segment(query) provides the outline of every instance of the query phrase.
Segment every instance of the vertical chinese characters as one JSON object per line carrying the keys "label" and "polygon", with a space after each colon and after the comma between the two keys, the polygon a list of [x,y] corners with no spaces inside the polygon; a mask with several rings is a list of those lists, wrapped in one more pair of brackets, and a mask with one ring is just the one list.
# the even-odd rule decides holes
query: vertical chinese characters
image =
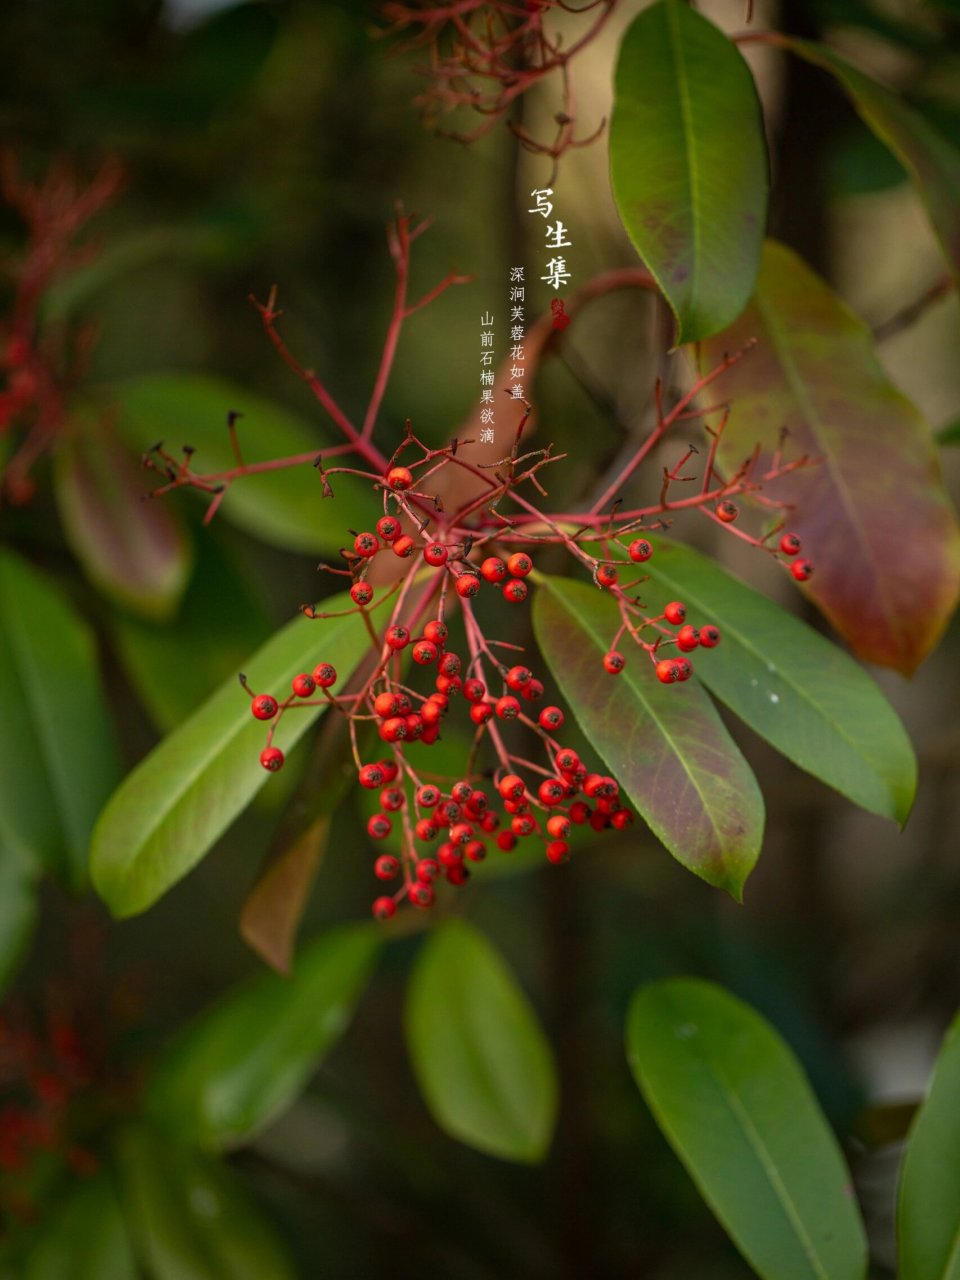
{"label": "vertical chinese characters", "polygon": [[494,383],[493,352],[494,334],[493,330],[494,318],[493,313],[485,312],[481,317],[481,380],[480,443],[492,443],[494,438],[494,414],[493,387]]}

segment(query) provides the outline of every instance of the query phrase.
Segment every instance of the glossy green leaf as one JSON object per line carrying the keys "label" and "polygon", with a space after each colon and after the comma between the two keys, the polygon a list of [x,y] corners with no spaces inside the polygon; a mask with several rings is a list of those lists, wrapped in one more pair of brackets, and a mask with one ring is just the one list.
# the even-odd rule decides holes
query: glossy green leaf
{"label": "glossy green leaf", "polygon": [[816,569],[805,590],[862,659],[910,673],[937,642],[955,606],[960,585],[960,538],[956,517],[942,484],[931,432],[914,406],[890,383],[875,354],[869,330],[799,258],[783,246],[768,241],[754,299],[742,317],[723,334],[704,343],[700,350],[701,368],[714,368],[725,354],[756,338],[758,344],[717,383],[732,407],[719,451],[725,471],[733,472],[759,443],[763,450],[757,473],[763,472],[785,428],[789,431],[786,458],[807,454],[820,460],[769,485],[769,495],[793,505],[789,520]]}
{"label": "glossy green leaf", "polygon": [[117,612],[111,620],[111,633],[127,675],[155,723],[162,731],[168,731],[187,718],[221,683],[243,668],[243,662],[271,630],[266,610],[250,586],[249,579],[209,533],[200,540],[198,561],[174,623],[167,627]]}
{"label": "glossy green leaf", "polygon": [[[216,378],[194,374],[158,374],[129,379],[98,388],[97,403],[118,410],[117,429],[139,454],[160,440],[176,456],[184,444],[193,446],[192,470],[205,475],[233,470],[236,464],[227,427],[227,415],[232,411],[243,414],[236,427],[244,462],[250,464],[285,457],[302,456],[302,462],[290,468],[247,475],[233,483],[217,514],[265,541],[283,548],[311,553],[336,550],[348,540],[347,526],[355,524],[361,511],[376,509],[369,488],[350,476],[333,478],[334,499],[325,499],[313,460],[331,441],[340,442],[317,405],[316,422],[308,422],[235,384]],[[142,488],[146,491],[158,487],[146,471]],[[161,501],[178,501],[172,494]]]}
{"label": "glossy green leaf", "polygon": [[144,478],[138,463],[101,420],[83,413],[74,420],[75,430],[64,439],[56,454],[55,495],[67,542],[94,586],[138,616],[165,620],[175,611],[190,574],[192,551],[170,504],[143,502]]}
{"label": "glossy green leaf", "polygon": [[172,1142],[167,1135],[144,1128],[126,1131],[117,1142],[119,1178],[124,1211],[137,1256],[152,1280],[294,1280],[295,1274],[277,1238],[237,1178],[225,1164]]}
{"label": "glossy green leaf", "polygon": [[783,37],[783,42],[798,55],[833,74],[850,97],[863,120],[904,166],[910,175],[925,206],[950,271],[960,282],[960,151],[943,137],[921,114],[910,107],[897,95],[867,76],[830,48],[805,40]]}
{"label": "glossy green leaf", "polygon": [[37,917],[39,906],[37,899],[36,869],[24,863],[18,854],[0,844],[0,994],[14,972],[31,934]]}
{"label": "glossy green leaf", "polygon": [[38,1245],[32,1250],[22,1280],[139,1280],[140,1276],[116,1194],[108,1176],[101,1174],[91,1181],[78,1183],[58,1204],[44,1214],[44,1228]]}
{"label": "glossy green leaf", "polygon": [[39,572],[11,553],[0,551],[0,704],[4,708],[0,731],[0,849],[14,852],[24,865],[39,859],[76,888],[85,883],[89,839],[96,815],[121,773],[108,711],[101,691],[93,633],[62,596]]}
{"label": "glossy green leaf", "polygon": [[693,342],[723,329],[740,313],[749,298],[757,273],[766,218],[767,164],[762,120],[753,78],[739,51],[716,27],[681,0],[661,0],[642,11],[624,35],[616,73],[615,106],[609,135],[613,192],[625,228],[677,317],[678,341]]}
{"label": "glossy green leaf", "polygon": [[960,1280],[960,1097],[960,1015],[951,1023],[938,1058],[929,1092],[912,1125],[901,1175],[897,1225],[898,1229],[899,1275],[902,1280]]}
{"label": "glossy green leaf", "polygon": [[[90,868],[95,886],[115,915],[129,916],[147,908],[198,862],[270,777],[258,761],[265,738],[265,726],[250,715],[249,699],[231,678],[132,771],[111,798],[95,828]],[[248,659],[243,668],[253,690],[285,696],[291,677],[323,660],[334,664],[343,683],[367,650],[367,634],[361,618],[356,614],[315,623],[298,616]],[[274,742],[286,752],[307,730],[324,708],[302,705],[284,714]],[[332,613],[351,605],[345,594],[325,602]]]}
{"label": "glossy green leaf", "polygon": [[684,600],[694,626],[712,622],[721,628],[722,641],[714,650],[701,650],[695,660],[697,674],[704,684],[754,730],[795,763],[863,807],[904,824],[916,792],[917,770],[915,755],[901,721],[875,682],[853,659],[800,620],[690,548],[659,539],[654,557],[644,566],[654,582],[664,588],[666,597]]}
{"label": "glossy green leaf", "polygon": [[745,880],[759,855],[763,830],[763,801],[755,778],[724,726],[712,702],[695,680],[675,687],[658,683],[646,655],[638,649],[620,676],[607,676],[601,661],[621,623],[613,598],[594,586],[561,578],[538,578],[533,617],[538,644],[582,730],[620,783],[621,789],[675,858],[710,884],[723,888],[739,901]]}
{"label": "glossy green leaf", "polygon": [[657,1122],[715,1214],[752,1267],[765,1280],[861,1280],[867,1269],[866,1240],[842,1155],[798,1062],[776,1032],[750,1007],[712,983],[694,979],[672,979],[641,988],[632,1001],[627,1022],[627,1051],[635,1079]]}
{"label": "glossy green leaf", "polygon": [[286,1108],[302,1090],[324,1054],[342,1034],[368,981],[380,944],[380,934],[373,925],[345,927],[314,940],[298,955],[291,978],[264,972],[202,1013],[160,1060],[148,1094],[148,1107],[166,1130],[205,1147],[219,1148],[248,1138]]}
{"label": "glossy green leaf", "polygon": [[557,1076],[550,1049],[534,1014],[503,960],[482,934],[461,920],[449,920],[436,929],[420,953],[409,985],[405,1016],[407,1044],[422,1095],[437,1124],[455,1138],[483,1152],[508,1160],[533,1163],[542,1160],[551,1139],[557,1106]]}

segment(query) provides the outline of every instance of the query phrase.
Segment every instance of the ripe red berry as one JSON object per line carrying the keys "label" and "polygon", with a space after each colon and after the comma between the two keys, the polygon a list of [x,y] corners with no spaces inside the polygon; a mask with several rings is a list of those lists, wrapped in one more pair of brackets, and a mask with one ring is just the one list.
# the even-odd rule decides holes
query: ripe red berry
{"label": "ripe red berry", "polygon": [[424,808],[435,808],[439,803],[441,798],[441,794],[438,788],[432,784],[423,784],[418,789],[416,793],[416,799],[418,804]]}
{"label": "ripe red berry", "polygon": [[408,895],[413,906],[419,909],[428,909],[434,904],[434,893],[432,888],[429,884],[418,881],[410,887]]}
{"label": "ripe red berry", "polygon": [[469,869],[460,863],[446,867],[444,873],[446,880],[451,884],[457,886],[463,885],[470,877]]}
{"label": "ripe red berry", "polygon": [[480,572],[485,581],[494,584],[502,582],[507,576],[507,566],[501,558],[493,556],[484,560],[480,567]]}
{"label": "ripe red berry", "polygon": [[412,656],[414,661],[419,665],[430,665],[436,662],[438,654],[437,646],[431,641],[424,639],[415,642],[412,651]]}
{"label": "ripe red berry", "polygon": [[465,780],[458,780],[451,788],[451,798],[458,804],[465,805],[469,801],[473,791],[471,784]]}
{"label": "ripe red berry", "polygon": [[625,808],[621,808],[611,815],[610,821],[612,826],[617,830],[622,831],[628,828],[634,821],[634,816],[632,812]]}
{"label": "ripe red berry", "polygon": [[305,673],[301,673],[294,677],[291,683],[291,687],[294,694],[299,697],[306,698],[310,696],[315,690],[316,684],[312,676]]}
{"label": "ripe red berry", "polygon": [[467,842],[464,848],[464,852],[467,859],[475,862],[484,860],[487,855],[487,850],[485,845],[480,839],[474,839]]}
{"label": "ripe red berry", "polygon": [[542,682],[536,679],[531,679],[529,683],[520,690],[521,696],[528,701],[534,701],[543,696],[544,688]]}
{"label": "ripe red berry", "polygon": [[399,861],[395,856],[388,854],[384,854],[377,858],[374,865],[374,872],[378,879],[387,880],[394,878],[398,874],[400,867]]}
{"label": "ripe red berry", "polygon": [[401,525],[398,519],[392,516],[386,515],[378,520],[376,528],[378,535],[386,542],[392,542],[398,537],[401,531]]}
{"label": "ripe red berry", "polygon": [[424,637],[438,645],[443,644],[448,636],[448,628],[442,621],[434,619],[427,623],[424,629]]}
{"label": "ripe red berry", "polygon": [[677,644],[679,649],[684,652],[690,652],[697,648],[700,643],[700,635],[699,630],[690,624],[686,624],[680,630],[677,635]]}
{"label": "ripe red berry", "polygon": [[399,770],[397,764],[392,761],[382,760],[377,763],[383,775],[383,785],[389,785],[397,778]]}
{"label": "ripe red berry", "polygon": [[267,747],[260,753],[260,762],[263,767],[271,772],[275,772],[282,768],[284,761],[284,756],[282,751],[274,747]]}
{"label": "ripe red berry", "polygon": [[435,567],[441,566],[448,560],[448,550],[443,544],[434,542],[429,544],[425,547],[423,552],[424,558],[429,564]]}
{"label": "ripe red berry", "polygon": [[381,813],[373,815],[368,819],[367,826],[367,831],[370,837],[374,839],[382,839],[389,835],[392,829],[392,822],[385,814]]}
{"label": "ripe red berry", "polygon": [[535,828],[535,823],[532,817],[526,814],[514,816],[511,820],[511,828],[514,834],[520,837],[524,837],[531,834]]}
{"label": "ripe red berry", "polygon": [[461,669],[461,662],[460,658],[456,653],[450,652],[444,653],[439,662],[439,671],[444,675],[450,677],[458,675]]}
{"label": "ripe red berry", "polygon": [[548,834],[555,839],[565,839],[569,833],[571,825],[569,818],[563,814],[553,814],[547,820],[546,827]]}
{"label": "ripe red berry", "polygon": [[717,517],[724,523],[731,523],[737,520],[739,513],[739,507],[733,502],[727,499],[718,502],[715,509]]}
{"label": "ripe red berry", "polygon": [[470,677],[463,682],[463,691],[466,701],[475,702],[479,701],[485,697],[487,691],[486,686],[482,680]]}
{"label": "ripe red berry", "polygon": [[661,659],[656,664],[655,671],[658,680],[663,683],[675,683],[679,678],[679,671],[677,661],[670,659]]}
{"label": "ripe red berry", "polygon": [[379,541],[375,535],[369,532],[362,532],[354,539],[354,549],[358,555],[364,558],[369,558],[376,554],[380,547]]}
{"label": "ripe red berry", "polygon": [[674,625],[680,625],[685,621],[686,615],[686,606],[678,601],[674,601],[667,604],[664,610],[664,616],[667,621]]}
{"label": "ripe red berry", "polygon": [[388,718],[396,714],[397,706],[397,698],[396,694],[389,692],[382,692],[375,697],[374,704],[374,710],[377,715],[382,718]]}
{"label": "ripe red berry", "polygon": [[549,732],[554,732],[560,728],[564,722],[563,712],[557,706],[547,706],[539,713],[538,722],[543,729]]}
{"label": "ripe red berry", "polygon": [[506,774],[496,786],[503,800],[518,800],[524,795],[526,788],[525,781],[517,774]]}
{"label": "ripe red berry", "polygon": [[720,630],[713,624],[700,628],[699,635],[699,640],[701,647],[708,648],[714,647],[720,642],[721,636]]}
{"label": "ripe red berry", "polygon": [[412,473],[408,468],[401,466],[395,466],[388,471],[386,477],[387,484],[393,489],[399,491],[404,491],[410,488],[413,483],[413,477]]}
{"label": "ripe red berry", "polygon": [[691,676],[693,672],[692,664],[686,657],[675,659],[675,665],[677,669],[677,679],[681,682],[688,680]]}
{"label": "ripe red berry", "polygon": [[521,692],[530,682],[532,678],[532,674],[530,670],[523,666],[514,666],[508,670],[504,678],[507,685],[513,692]]}
{"label": "ripe red berry", "polygon": [[572,823],[582,825],[588,821],[592,811],[588,805],[582,801],[577,801],[569,807],[568,815]]}
{"label": "ripe red berry", "polygon": [[790,564],[790,571],[795,580],[800,581],[807,581],[812,575],[814,567],[812,563],[809,559],[799,559]]}
{"label": "ripe red berry", "polygon": [[580,763],[577,753],[572,748],[562,748],[557,752],[556,759],[556,765],[563,773],[574,773]]}
{"label": "ripe red berry", "polygon": [[620,652],[615,650],[611,650],[604,655],[603,660],[604,669],[610,674],[619,674],[624,669],[626,662],[624,655]]}
{"label": "ripe red berry", "polygon": [[386,787],[381,791],[380,798],[380,804],[383,809],[390,812],[396,811],[403,807],[405,800],[404,793],[402,789],[394,787]]}
{"label": "ripe red berry", "polygon": [[494,706],[489,702],[484,701],[482,702],[478,701],[470,705],[470,717],[473,723],[478,726],[485,724],[491,719],[494,713]]}
{"label": "ripe red berry", "polygon": [[516,697],[510,695],[506,695],[497,700],[495,709],[497,717],[502,720],[507,720],[517,718],[520,713],[520,704]]}
{"label": "ripe red berry", "polygon": [[444,713],[443,710],[439,704],[428,699],[422,705],[419,713],[424,723],[427,727],[438,725]]}
{"label": "ripe red berry", "polygon": [[544,805],[551,807],[561,803],[565,798],[566,787],[564,782],[555,778],[547,778],[542,781],[538,788],[538,798]]}
{"label": "ripe red berry", "polygon": [[384,896],[376,899],[372,905],[372,913],[375,918],[379,920],[387,920],[394,916],[396,912],[396,904],[391,897]]}
{"label": "ripe red berry", "polygon": [[792,556],[796,555],[800,552],[802,545],[801,539],[795,533],[787,532],[782,535],[779,544],[779,549],[781,553],[788,556]]}
{"label": "ripe red berry", "polygon": [[459,596],[466,599],[476,596],[480,587],[480,579],[474,572],[468,571],[459,575],[455,581],[455,588]]}
{"label": "ripe red berry", "polygon": [[514,578],[521,578],[526,576],[532,571],[533,565],[532,559],[524,552],[516,552],[510,556],[507,562],[507,570]]}
{"label": "ripe red berry", "polygon": [[646,539],[636,539],[629,544],[628,551],[631,560],[637,563],[642,563],[649,559],[653,553],[652,545]]}
{"label": "ripe red berry", "polygon": [[442,674],[438,674],[435,682],[437,691],[445,695],[454,694],[460,691],[462,684],[462,678],[458,675],[450,676]]}
{"label": "ripe red berry", "polygon": [[324,688],[330,688],[336,683],[337,677],[336,669],[330,663],[321,663],[313,670],[313,678],[317,686]]}
{"label": "ripe red berry", "polygon": [[278,710],[278,704],[276,699],[270,695],[266,694],[261,694],[253,698],[251,704],[251,709],[253,716],[259,720],[268,720],[273,718],[276,714]]}
{"label": "ripe red berry", "polygon": [[526,599],[528,592],[527,583],[521,578],[513,578],[503,584],[502,594],[507,601],[513,603],[521,603]]}
{"label": "ripe red berry", "polygon": [[437,836],[439,828],[432,820],[424,818],[417,821],[414,828],[416,837],[423,841],[429,841],[433,839]]}
{"label": "ripe red berry", "polygon": [[517,836],[511,831],[505,830],[498,833],[496,837],[496,842],[499,849],[504,852],[511,852],[516,848],[517,842]]}
{"label": "ripe red berry", "polygon": [[464,856],[463,849],[448,840],[438,847],[437,854],[437,860],[443,868],[448,869],[452,866],[459,865],[463,860]]}
{"label": "ripe red berry", "polygon": [[406,647],[410,640],[410,632],[405,626],[397,624],[387,629],[385,636],[385,640],[387,645],[396,652]]}
{"label": "ripe red berry", "polygon": [[559,865],[569,860],[570,854],[570,849],[569,844],[562,840],[556,840],[547,844],[545,852],[548,859],[552,863]]}
{"label": "ripe red berry", "polygon": [[440,864],[435,858],[421,858],[417,864],[417,879],[424,883],[429,883],[436,879],[440,872]]}
{"label": "ripe red berry", "polygon": [[412,555],[415,548],[415,544],[414,540],[410,535],[402,534],[392,541],[392,549],[394,554],[401,558],[407,558]]}
{"label": "ripe red berry", "polygon": [[355,583],[351,586],[349,594],[354,603],[360,606],[368,605],[372,599],[374,594],[373,587],[365,581]]}
{"label": "ripe red berry", "polygon": [[406,740],[415,741],[420,739],[423,733],[425,727],[425,723],[419,713],[412,713],[405,716],[406,734]]}
{"label": "ripe red berry", "polygon": [[358,774],[358,780],[361,786],[368,789],[377,789],[385,782],[384,771],[380,764],[375,763],[362,766]]}
{"label": "ripe red berry", "polygon": [[617,583],[619,575],[618,571],[613,565],[607,564],[600,564],[596,571],[596,581],[603,587],[611,587]]}

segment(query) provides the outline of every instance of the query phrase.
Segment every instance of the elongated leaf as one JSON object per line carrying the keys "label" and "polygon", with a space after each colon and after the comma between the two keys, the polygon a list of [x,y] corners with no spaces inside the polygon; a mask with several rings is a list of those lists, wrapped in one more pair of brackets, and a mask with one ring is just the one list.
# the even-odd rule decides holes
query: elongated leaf
{"label": "elongated leaf", "polygon": [[0,551],[0,706],[0,847],[16,852],[22,864],[39,859],[77,888],[85,884],[88,844],[95,817],[119,776],[119,763],[109,717],[100,686],[93,634],[69,605],[38,572],[11,553]]}
{"label": "elongated leaf", "polygon": [[302,1090],[322,1057],[344,1030],[368,979],[381,942],[374,925],[350,926],[316,939],[300,953],[290,979],[265,972],[203,1013],[159,1061],[148,1095],[148,1107],[167,1130],[210,1149],[230,1145],[249,1137],[287,1107]]}
{"label": "elongated leaf", "polygon": [[624,36],[616,76],[616,94],[610,141],[613,191],[625,228],[677,317],[678,341],[693,342],[723,329],[741,312],[749,297],[757,274],[766,216],[767,166],[762,120],[753,78],[738,50],[717,28],[681,0],[661,0],[642,11]]}
{"label": "elongated leaf", "polygon": [[[192,868],[256,794],[269,776],[259,763],[265,728],[251,716],[249,701],[234,679],[228,681],[133,770],[109,801],[94,831],[91,872],[96,888],[116,916],[128,916],[143,911]],[[249,659],[244,668],[253,690],[285,696],[292,676],[322,661],[332,662],[344,682],[366,651],[366,630],[357,614],[315,623],[298,616]],[[301,706],[283,716],[275,743],[286,752],[304,733],[324,708]],[[331,613],[351,606],[346,594],[327,601]]]}
{"label": "elongated leaf", "polygon": [[[198,475],[229,471],[236,467],[226,423],[229,411],[243,413],[236,427],[244,461],[248,464],[303,454],[303,461],[293,468],[246,475],[236,482],[223,500],[219,515],[267,542],[287,549],[309,552],[336,550],[347,541],[347,529],[371,503],[370,489],[351,477],[333,478],[334,499],[325,499],[313,459],[334,437],[317,409],[318,427],[228,381],[200,375],[170,374],[133,378],[99,388],[97,403],[119,410],[117,428],[139,453],[161,440],[173,454],[183,445],[193,445],[192,468]],[[151,488],[149,472],[144,474],[144,490]]]}
{"label": "elongated leaf", "polygon": [[670,597],[686,601],[693,624],[715,623],[721,628],[722,642],[696,663],[700,680],[748,725],[799,766],[869,810],[904,824],[916,791],[916,759],[900,719],[873,680],[848,655],[817,632],[692,549],[661,540],[645,569]]}
{"label": "elongated leaf", "polygon": [[136,1265],[128,1235],[115,1192],[109,1178],[101,1174],[95,1180],[78,1184],[53,1211],[45,1215],[44,1230],[39,1245],[31,1252],[23,1280],[139,1280],[140,1272]]}
{"label": "elongated leaf", "polygon": [[483,935],[463,921],[448,921],[436,929],[419,955],[408,992],[405,1021],[408,1049],[423,1097],[437,1124],[452,1136],[481,1151],[509,1160],[533,1163],[543,1158],[551,1138],[557,1105],[557,1079],[551,1052],[534,1014],[503,961]]}
{"label": "elongated leaf", "polygon": [[278,973],[290,975],[296,935],[318,869],[327,847],[330,830],[330,819],[325,816],[315,820],[290,846],[272,859],[262,873],[244,903],[239,924],[241,936]]}
{"label": "elongated leaf", "polygon": [[895,94],[864,74],[831,49],[813,42],[786,37],[782,41],[798,55],[833,74],[850,97],[857,111],[868,126],[891,151],[908,171],[926,208],[949,269],[960,282],[960,153],[921,115],[906,104]]}
{"label": "elongated leaf", "polygon": [[912,1126],[900,1181],[898,1212],[899,1277],[903,1280],[960,1280],[960,1071],[960,1015],[950,1027],[939,1055],[928,1095]]}
{"label": "elongated leaf", "polygon": [[601,662],[620,624],[618,610],[609,595],[592,586],[562,578],[540,578],[532,616],[539,646],[580,726],[626,794],[673,856],[695,874],[740,900],[744,882],[759,854],[763,829],[763,802],[754,776],[726,730],[710,698],[694,680],[681,686],[664,686],[657,681],[645,655],[638,651],[619,677],[607,676]]}
{"label": "elongated leaf", "polygon": [[910,674],[935,644],[954,609],[960,587],[960,537],[955,516],[942,485],[930,431],[914,406],[890,384],[877,360],[868,329],[799,258],[783,246],[768,241],[754,300],[735,325],[700,348],[703,367],[712,367],[728,352],[757,337],[759,345],[723,377],[723,393],[733,406],[719,452],[724,465],[732,471],[760,444],[764,451],[761,468],[777,446],[781,427],[789,429],[789,457],[807,453],[821,461],[778,480],[769,493],[794,505],[789,524],[800,536],[816,568],[807,592],[860,657]]}
{"label": "elongated leaf", "polygon": [[294,1272],[280,1244],[234,1174],[223,1164],[170,1141],[166,1135],[144,1128],[126,1131],[116,1144],[124,1212],[137,1255],[152,1280],[294,1280]]}
{"label": "elongated leaf", "polygon": [[627,1023],[627,1051],[635,1079],[659,1125],[710,1206],[755,1271],[766,1280],[861,1280],[867,1269],[866,1241],[841,1153],[798,1063],[775,1031],[747,1005],[714,984],[694,979],[673,979],[639,989],[632,1002]]}
{"label": "elongated leaf", "polygon": [[168,618],[175,610],[188,579],[192,559],[191,548],[170,505],[142,502],[144,483],[138,464],[102,422],[89,415],[81,415],[56,454],[55,487],[57,503],[69,546],[96,587],[139,616],[155,619]]}

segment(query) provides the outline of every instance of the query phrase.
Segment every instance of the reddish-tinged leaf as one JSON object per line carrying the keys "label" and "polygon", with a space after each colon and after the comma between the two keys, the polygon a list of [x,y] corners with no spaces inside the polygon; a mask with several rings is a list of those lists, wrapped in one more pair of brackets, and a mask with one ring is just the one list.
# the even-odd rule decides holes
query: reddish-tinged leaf
{"label": "reddish-tinged leaf", "polygon": [[56,453],[55,492],[68,543],[92,582],[102,591],[138,615],[157,620],[168,618],[175,610],[188,579],[192,558],[190,546],[170,506],[141,500],[147,486],[138,465],[110,430],[92,415],[84,415]]}
{"label": "reddish-tinged leaf", "polygon": [[270,965],[280,973],[289,974],[297,930],[319,865],[325,850],[330,824],[330,818],[325,816],[316,820],[292,845],[270,861],[247,898],[240,919],[240,931],[247,943]]}
{"label": "reddish-tinged leaf", "polygon": [[768,459],[783,426],[788,429],[790,457],[805,453],[821,458],[819,464],[793,473],[772,485],[769,494],[794,505],[788,524],[799,534],[816,568],[806,590],[861,658],[910,674],[936,643],[955,606],[960,585],[960,540],[956,517],[942,485],[930,430],[912,403],[890,383],[876,357],[868,329],[799,258],[783,246],[768,241],[755,296],[744,315],[722,335],[701,344],[701,368],[710,368],[727,352],[756,337],[758,347],[724,376],[723,390],[732,407],[719,452],[722,463],[732,472],[759,442]]}
{"label": "reddish-tinged leaf", "polygon": [[659,684],[645,653],[637,650],[620,676],[605,675],[601,661],[619,624],[619,614],[609,594],[582,583],[539,575],[533,615],[538,644],[582,730],[618,780],[623,791],[674,857],[692,872],[740,900],[744,881],[758,858],[763,832],[763,802],[755,777],[726,730],[709,696],[695,680],[678,687]]}
{"label": "reddish-tinged leaf", "polygon": [[904,103],[899,97],[858,70],[829,48],[804,40],[783,38],[783,42],[798,55],[832,73],[849,95],[865,123],[902,163],[910,175],[924,204],[950,270],[955,278],[960,280],[960,152],[938,133],[925,118]]}

